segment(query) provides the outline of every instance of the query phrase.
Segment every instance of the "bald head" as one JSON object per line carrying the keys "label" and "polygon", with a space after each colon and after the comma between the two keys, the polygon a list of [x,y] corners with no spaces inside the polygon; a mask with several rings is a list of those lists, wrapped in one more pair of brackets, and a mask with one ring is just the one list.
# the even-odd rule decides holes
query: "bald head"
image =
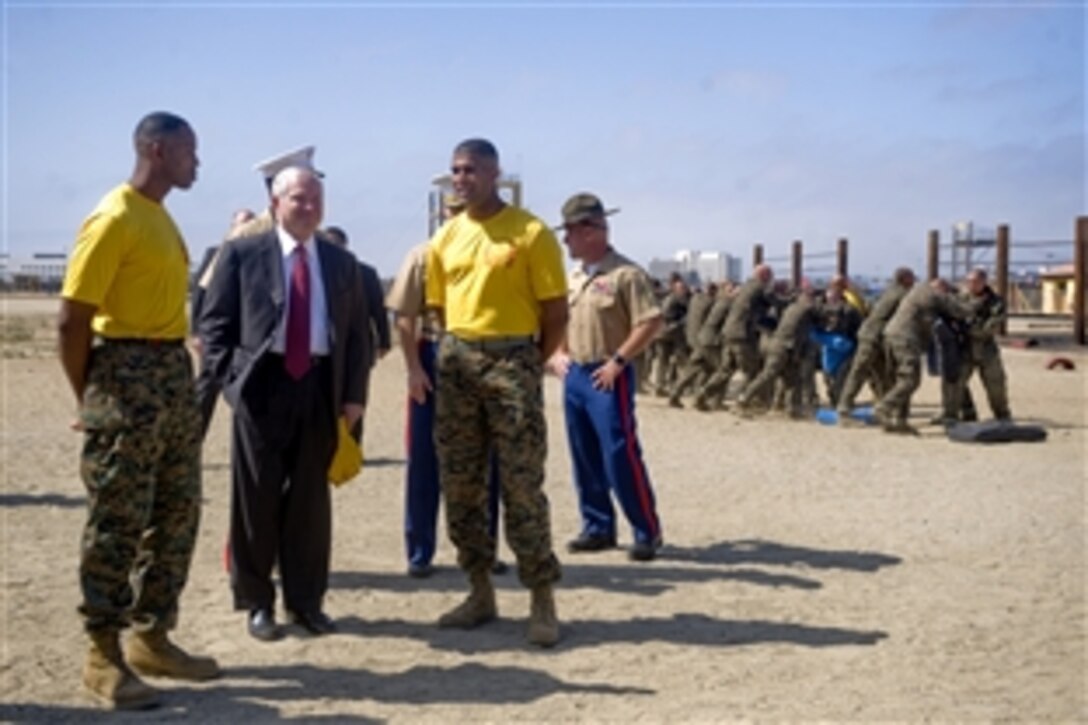
{"label": "bald head", "polygon": [[755,267],[753,271],[753,278],[764,284],[770,283],[773,279],[773,269],[767,264],[760,264]]}

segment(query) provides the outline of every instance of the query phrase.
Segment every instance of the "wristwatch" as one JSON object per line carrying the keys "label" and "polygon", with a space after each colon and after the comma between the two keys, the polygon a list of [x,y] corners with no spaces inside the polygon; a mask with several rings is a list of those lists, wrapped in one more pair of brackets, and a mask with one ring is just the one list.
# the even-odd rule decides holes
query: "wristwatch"
{"label": "wristwatch", "polygon": [[621,354],[617,352],[611,357],[612,361],[616,363],[618,366],[623,367],[626,365],[627,361]]}

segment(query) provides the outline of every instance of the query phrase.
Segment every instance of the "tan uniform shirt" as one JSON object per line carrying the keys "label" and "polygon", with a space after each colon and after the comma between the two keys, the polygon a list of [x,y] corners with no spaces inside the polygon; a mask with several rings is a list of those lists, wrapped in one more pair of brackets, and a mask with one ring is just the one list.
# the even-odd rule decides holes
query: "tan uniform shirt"
{"label": "tan uniform shirt", "polygon": [[569,289],[570,319],[567,334],[568,354],[575,363],[584,364],[599,362],[611,357],[626,339],[633,328],[662,314],[653,292],[649,277],[638,265],[614,251],[610,252],[589,271],[580,265],[571,275]]}
{"label": "tan uniform shirt", "polygon": [[419,322],[419,331],[422,339],[437,340],[441,332],[441,327],[437,316],[425,306],[425,263],[428,244],[424,243],[413,248],[406,256],[386,297],[385,307],[399,317],[415,317]]}

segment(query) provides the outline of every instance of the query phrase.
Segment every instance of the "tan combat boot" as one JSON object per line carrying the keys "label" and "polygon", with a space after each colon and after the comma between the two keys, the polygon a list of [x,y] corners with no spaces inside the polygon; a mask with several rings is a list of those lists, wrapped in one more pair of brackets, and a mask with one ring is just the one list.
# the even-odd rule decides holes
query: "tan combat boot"
{"label": "tan combat boot", "polygon": [[134,671],[146,676],[166,677],[192,681],[202,681],[219,677],[220,671],[214,658],[192,656],[170,641],[164,630],[152,630],[147,632],[137,632],[128,639],[125,650],[125,658]]}
{"label": "tan combat boot", "polygon": [[88,693],[106,707],[117,710],[131,710],[155,707],[159,704],[157,691],[138,678],[125,663],[122,657],[117,631],[91,633],[91,642],[82,673],[82,684]]}
{"label": "tan combat boot", "polygon": [[531,609],[527,637],[528,641],[532,644],[544,647],[554,646],[559,640],[559,629],[553,593],[552,585],[543,585],[531,589]]}
{"label": "tan combat boot", "polygon": [[491,581],[489,572],[486,570],[470,574],[470,592],[466,600],[440,617],[437,626],[444,628],[455,628],[470,629],[495,619],[497,615],[497,609],[494,590]]}

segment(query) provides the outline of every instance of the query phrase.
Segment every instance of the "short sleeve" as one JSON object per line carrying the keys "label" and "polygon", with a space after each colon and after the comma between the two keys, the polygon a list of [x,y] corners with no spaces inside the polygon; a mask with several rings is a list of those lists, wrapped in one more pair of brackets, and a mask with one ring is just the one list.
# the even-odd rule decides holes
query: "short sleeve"
{"label": "short sleeve", "polygon": [[623,293],[627,301],[631,323],[633,325],[638,325],[662,315],[662,310],[658,304],[647,275],[640,269],[635,269],[623,277]]}
{"label": "short sleeve", "polygon": [[426,295],[427,307],[445,308],[445,290],[446,284],[445,273],[442,263],[442,257],[437,244],[433,242],[427,246],[425,261]]}
{"label": "short sleeve", "polygon": [[385,301],[386,308],[403,317],[415,317],[421,314],[425,294],[423,268],[427,251],[426,247],[417,247],[409,252],[395,278]]}
{"label": "short sleeve", "polygon": [[560,246],[554,234],[544,226],[533,240],[529,249],[530,277],[534,298],[539,301],[554,299],[567,296],[567,280]]}
{"label": "short sleeve", "polygon": [[96,214],[86,220],[79,232],[67,268],[61,294],[64,298],[89,304],[97,307],[101,306],[109,291],[124,255],[127,242],[124,223],[114,215]]}

